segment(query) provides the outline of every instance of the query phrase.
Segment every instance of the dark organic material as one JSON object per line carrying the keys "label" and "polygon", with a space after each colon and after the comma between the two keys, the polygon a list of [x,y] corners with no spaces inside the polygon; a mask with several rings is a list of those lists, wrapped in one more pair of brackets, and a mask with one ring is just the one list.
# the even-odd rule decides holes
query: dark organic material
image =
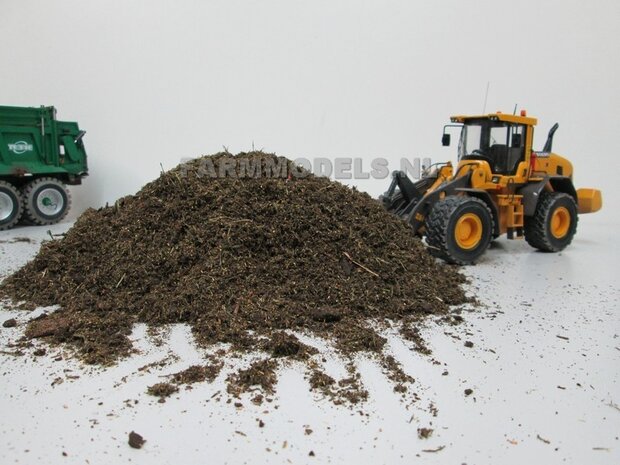
{"label": "dark organic material", "polygon": [[5,328],[12,328],[17,326],[17,320],[12,318],[4,321],[2,326]]}
{"label": "dark organic material", "polygon": [[[383,351],[386,340],[378,331],[391,325],[402,330],[402,334],[416,349],[427,351],[418,331],[419,321],[436,314],[451,320],[449,306],[467,302],[461,286],[465,278],[453,267],[436,262],[404,222],[384,211],[380,203],[363,193],[324,178],[298,172],[288,160],[258,152],[236,155],[220,154],[190,162],[164,173],[135,195],[120,199],[115,205],[85,212],[62,239],[45,242],[36,258],[3,282],[0,294],[33,305],[61,305],[59,310],[29,323],[25,336],[73,345],[86,363],[109,364],[133,351],[129,337],[134,323],[142,322],[154,327],[176,322],[190,324],[197,343],[205,348],[216,343],[229,343],[234,351],[264,353],[264,359],[228,377],[234,395],[258,386],[269,394],[277,381],[277,369],[282,359],[296,359],[311,367],[318,349],[300,342],[293,331],[329,340],[345,356],[362,351],[377,354],[401,393],[412,378],[404,374],[393,357],[386,360]],[[210,177],[202,168],[206,160],[217,170],[222,162],[258,165],[258,177]],[[339,383],[316,368],[310,383],[327,394],[360,384],[356,373]],[[177,375],[173,382],[213,378],[212,369],[196,367]],[[269,165],[283,168],[284,176],[268,177]],[[363,401],[364,391],[345,397]]]}
{"label": "dark organic material", "polygon": [[146,441],[141,435],[133,431],[129,433],[128,442],[128,444],[133,448],[138,449],[142,448],[142,447]]}

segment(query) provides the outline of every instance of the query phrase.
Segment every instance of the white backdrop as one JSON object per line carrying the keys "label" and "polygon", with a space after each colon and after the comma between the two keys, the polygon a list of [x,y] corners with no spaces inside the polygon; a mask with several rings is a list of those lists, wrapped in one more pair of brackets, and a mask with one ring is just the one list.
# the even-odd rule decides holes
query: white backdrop
{"label": "white backdrop", "polygon": [[[359,365],[371,394],[370,419],[312,400],[302,374],[290,368],[278,387],[277,410],[265,417],[248,401],[242,412],[224,403],[205,403],[219,387],[203,383],[162,405],[146,399],[144,387],[203,358],[190,346],[188,333],[176,332],[164,348],[182,356],[178,364],[135,376],[136,367],[163,357],[149,350],[109,371],[87,373],[71,381],[51,353],[34,361],[4,356],[0,390],[1,461],[92,463],[128,462],[159,463],[245,462],[250,463],[410,463],[417,458],[430,463],[619,463],[618,456],[618,310],[618,249],[612,246],[618,226],[620,102],[620,3],[616,0],[425,1],[165,0],[0,0],[0,105],[56,105],[59,118],[78,121],[85,130],[92,175],[74,193],[74,214],[133,192],[183,158],[216,152],[227,146],[231,152],[260,148],[290,157],[385,157],[393,162],[405,156],[455,161],[455,147],[441,148],[441,130],[451,114],[482,112],[487,83],[491,83],[486,110],[512,112],[515,103],[540,120],[535,143],[541,149],[550,126],[560,122],[553,149],[573,161],[577,186],[602,188],[605,206],[600,213],[583,217],[574,245],[561,254],[538,254],[519,241],[497,241],[478,266],[464,269],[485,306],[468,316],[460,337],[447,337],[444,326],[430,327],[424,336],[443,365],[432,365],[399,342],[391,343],[396,357],[415,378],[422,401],[413,411],[406,411],[371,362]],[[22,228],[2,233],[0,244],[0,277],[31,259],[48,228]],[[128,448],[125,437],[134,428],[149,440],[141,452]],[[359,187],[376,196],[386,188],[387,180],[359,181]],[[416,440],[416,428],[430,423],[436,432],[429,441]],[[15,316],[21,323],[29,316],[0,307],[0,322]],[[441,409],[437,419],[424,410],[431,400]],[[140,408],[126,409],[124,399],[140,398]],[[0,339],[3,345],[17,333],[2,331]],[[436,455],[421,451],[443,445],[447,448]],[[464,399],[461,392],[471,385],[475,394]],[[463,348],[464,338],[475,341],[474,348]],[[258,417],[267,419],[265,429],[255,425]],[[315,431],[310,437],[302,432],[309,423]],[[25,235],[36,239],[29,243],[14,240]],[[54,233],[66,230],[67,224],[52,226]],[[55,375],[68,382],[53,386]]]}
{"label": "white backdrop", "polygon": [[[159,174],[160,164],[169,169],[183,158],[220,151],[223,145],[233,152],[259,147],[290,157],[384,157],[394,162],[402,157],[430,157],[435,161],[455,159],[455,148],[441,148],[441,131],[450,114],[479,113],[483,108],[486,85],[490,83],[487,110],[511,112],[515,104],[540,120],[535,144],[540,148],[552,123],[561,122],[553,148],[574,162],[576,185],[603,188],[605,210],[589,220],[609,222],[619,217],[611,205],[618,196],[618,157],[620,46],[618,1],[451,1],[434,2],[388,1],[267,1],[59,0],[54,2],[3,0],[0,17],[0,105],[56,105],[61,119],[76,120],[88,131],[85,139],[92,174],[76,192],[76,213],[89,205],[97,206],[134,191]],[[388,181],[357,181],[359,187],[376,196],[384,190]]]}

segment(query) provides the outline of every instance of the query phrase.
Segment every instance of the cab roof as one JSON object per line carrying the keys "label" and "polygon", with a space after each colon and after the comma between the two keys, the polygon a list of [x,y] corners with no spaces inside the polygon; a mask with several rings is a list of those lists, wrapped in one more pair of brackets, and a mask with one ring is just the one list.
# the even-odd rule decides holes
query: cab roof
{"label": "cab roof", "polygon": [[500,112],[484,115],[470,116],[462,115],[452,116],[451,119],[452,122],[460,123],[464,123],[470,120],[483,119],[488,119],[494,121],[503,121],[511,123],[522,124],[533,126],[537,125],[537,119],[532,117],[508,114]]}

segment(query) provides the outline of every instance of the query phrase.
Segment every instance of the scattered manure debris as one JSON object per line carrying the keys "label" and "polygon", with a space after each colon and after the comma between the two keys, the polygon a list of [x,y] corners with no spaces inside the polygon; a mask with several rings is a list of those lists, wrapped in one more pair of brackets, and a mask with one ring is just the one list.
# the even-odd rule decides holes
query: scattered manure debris
{"label": "scattered manure debris", "polygon": [[132,430],[129,434],[128,439],[128,443],[130,447],[137,449],[141,449],[145,443],[146,441],[141,435],[133,431]]}

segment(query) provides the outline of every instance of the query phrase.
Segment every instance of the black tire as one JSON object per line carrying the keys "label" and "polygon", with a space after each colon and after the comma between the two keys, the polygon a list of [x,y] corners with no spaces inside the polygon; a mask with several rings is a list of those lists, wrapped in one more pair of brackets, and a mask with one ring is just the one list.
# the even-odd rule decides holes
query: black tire
{"label": "black tire", "polygon": [[[462,265],[471,265],[486,251],[492,238],[494,227],[492,214],[487,205],[481,200],[477,198],[464,196],[449,196],[434,205],[426,220],[425,226],[426,232],[426,239],[432,254],[451,263]],[[456,231],[460,231],[458,237]],[[463,235],[463,231],[467,231],[463,237]]]}
{"label": "black tire", "polygon": [[60,181],[56,179],[48,177],[44,177],[35,180],[26,185],[22,191],[24,206],[24,215],[27,220],[33,224],[40,225],[48,225],[56,223],[62,220],[67,214],[70,208],[71,202],[71,198],[69,192],[64,184]]}
{"label": "black tire", "polygon": [[568,194],[555,192],[543,192],[539,198],[534,215],[525,219],[524,231],[526,241],[533,247],[546,252],[557,252],[562,250],[570,244],[576,232],[578,220],[578,211],[574,198]]}
{"label": "black tire", "polygon": [[23,213],[23,203],[18,190],[11,184],[4,181],[0,181],[0,231],[10,229],[18,223]]}

